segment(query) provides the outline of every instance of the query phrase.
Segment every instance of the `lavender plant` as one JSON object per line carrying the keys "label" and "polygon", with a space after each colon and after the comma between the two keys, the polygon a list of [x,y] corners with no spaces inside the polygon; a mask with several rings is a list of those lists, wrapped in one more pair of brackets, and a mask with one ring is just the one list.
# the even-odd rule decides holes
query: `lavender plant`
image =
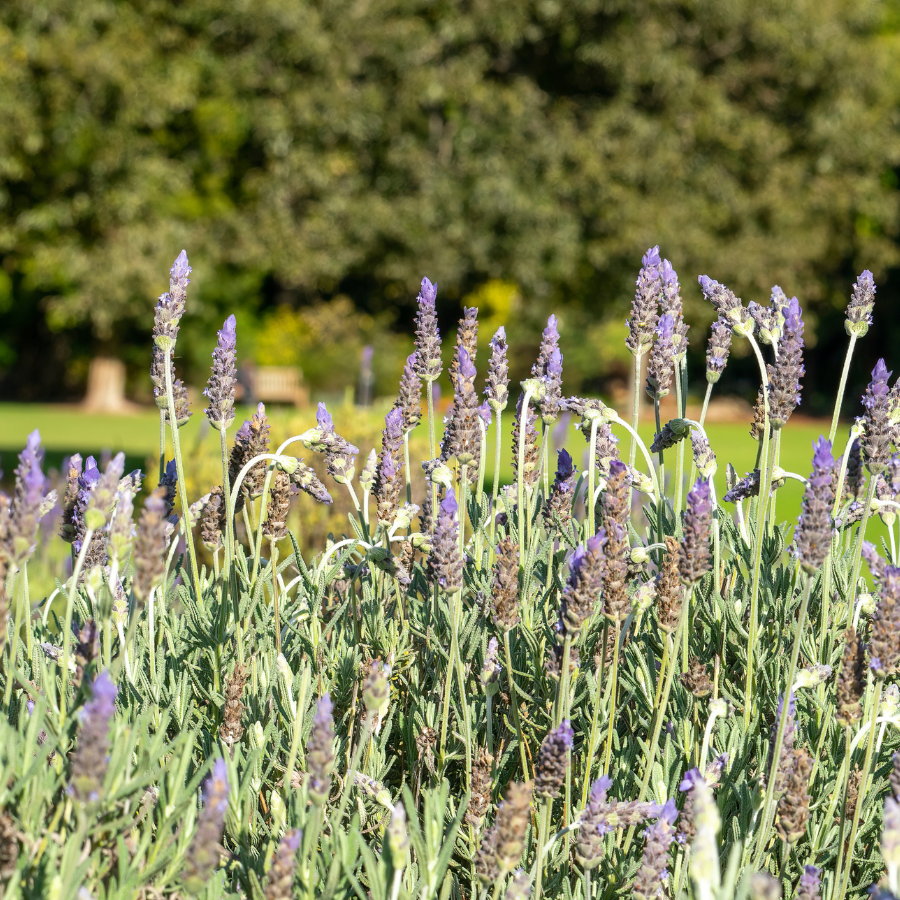
{"label": "lavender plant", "polygon": [[[162,431],[158,487],[142,500],[119,455],[105,465],[73,455],[60,485],[58,533],[74,563],[52,595],[32,597],[27,574],[57,496],[48,491],[37,432],[21,453],[12,497],[0,495],[0,602],[4,715],[0,723],[0,879],[7,897],[410,898],[702,898],[795,896],[807,899],[897,895],[900,716],[900,560],[897,556],[900,391],[883,361],[876,368],[842,457],[824,435],[813,446],[808,479],[780,468],[803,375],[801,305],[774,288],[768,304],[744,304],[725,286],[703,276],[699,285],[717,314],[697,386],[706,393],[700,420],[686,418],[688,335],[675,268],[653,248],[644,256],[626,339],[637,369],[649,353],[647,388],[656,402],[674,389],[678,410],[647,449],[632,424],[598,399],[563,396],[562,340],[551,316],[530,376],[512,397],[505,330],[492,337],[483,401],[476,391],[476,312],[464,310],[452,359],[453,407],[440,442],[432,388],[443,367],[434,284],[424,278],[418,300],[416,352],[405,363],[396,400],[357,475],[357,454],[326,407],[277,447],[263,406],[229,438],[235,402],[236,323],[230,316],[216,338],[205,413],[220,435],[222,483],[196,498],[176,433],[188,411],[172,365],[191,267],[182,253],[156,308],[150,366]],[[759,364],[758,465],[743,481],[732,473],[722,504],[716,492],[717,452],[704,429],[706,409],[735,337],[748,340]],[[354,514],[321,547],[290,530],[290,506],[328,504],[341,494]],[[854,285],[848,315],[849,359],[872,319],[875,283],[865,271]],[[551,424],[562,414],[580,417],[588,462],[579,473],[572,447],[559,450],[551,482]],[[485,490],[486,464],[506,441],[514,449],[515,483]],[[803,512],[796,524],[780,521],[773,492],[793,480],[804,482]],[[429,453],[413,461],[410,437],[426,427]],[[866,539],[877,516],[891,537],[879,547]],[[677,455],[672,482],[661,477],[665,452]],[[501,415],[516,400],[514,428],[504,430]],[[633,443],[629,462],[618,458],[622,433]],[[175,459],[165,459],[165,429],[171,430]],[[690,446],[693,473],[686,479],[682,456]],[[298,443],[320,459],[297,458]],[[875,588],[860,579],[864,560]]]}

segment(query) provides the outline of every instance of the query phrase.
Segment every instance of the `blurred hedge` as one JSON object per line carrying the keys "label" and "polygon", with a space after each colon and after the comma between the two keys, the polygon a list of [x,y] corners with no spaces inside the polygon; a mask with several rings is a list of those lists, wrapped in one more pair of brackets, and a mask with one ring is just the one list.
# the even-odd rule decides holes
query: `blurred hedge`
{"label": "blurred hedge", "polygon": [[[178,5],[162,0],[5,0],[0,12],[0,372],[20,397],[59,394],[62,374],[76,390],[89,353],[114,349],[141,372],[153,300],[178,249],[188,248],[195,271],[183,346],[198,346],[183,362],[198,375],[213,331],[232,310],[246,310],[245,335],[256,314],[283,305],[293,310],[345,295],[385,333],[408,330],[414,288],[425,272],[440,284],[446,313],[491,282],[513,284],[522,298],[520,326],[534,335],[548,311],[566,309],[579,331],[624,314],[641,251],[657,241],[682,275],[690,318],[706,321],[694,280],[704,270],[746,295],[761,298],[776,281],[823,319],[845,298],[853,273],[867,265],[879,276],[897,260],[897,15],[895,2],[742,0],[497,0],[491,3],[372,0],[202,0]],[[579,376],[590,380],[609,365],[592,351]]]}

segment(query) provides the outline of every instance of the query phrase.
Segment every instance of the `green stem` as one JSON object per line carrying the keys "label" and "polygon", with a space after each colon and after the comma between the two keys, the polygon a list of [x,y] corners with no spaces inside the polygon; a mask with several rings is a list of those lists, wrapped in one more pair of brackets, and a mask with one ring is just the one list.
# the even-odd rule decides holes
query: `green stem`
{"label": "green stem", "polygon": [[617,682],[619,655],[620,622],[616,618],[615,627],[614,653],[611,672],[611,680],[610,697],[608,707],[607,738],[605,758],[602,772],[606,775],[609,771],[612,750],[616,708]]}
{"label": "green stem", "polygon": [[639,421],[641,378],[640,379],[642,354],[634,354],[634,383],[632,403],[632,432],[633,438],[630,449],[629,456],[629,466],[633,467],[636,455],[636,438]]}
{"label": "green stem", "polygon": [[582,789],[581,804],[582,809],[586,806],[591,784],[591,777],[599,727],[599,714],[603,692],[607,638],[609,625],[608,620],[604,620],[604,624],[601,639],[602,653],[600,671],[597,678],[592,717],[591,728],[588,741],[587,751],[585,755],[584,780]]}
{"label": "green stem", "polygon": [[862,517],[854,544],[851,568],[850,593],[848,600],[849,609],[853,610],[856,599],[858,587],[857,586],[859,572],[861,565],[861,553],[867,525],[871,512],[872,503],[877,483],[877,476],[870,471],[867,488],[866,499]]}
{"label": "green stem", "polygon": [[[661,670],[660,677],[663,681],[663,690],[655,707],[656,713],[643,776],[637,800],[638,804],[645,799],[655,761],[662,726],[675,673],[677,669],[682,632],[686,626],[692,588],[686,588],[678,623],[672,642],[672,648],[669,654],[669,664],[667,669]],[[626,854],[634,837],[635,825],[629,829],[623,850]]]}
{"label": "green stem", "polygon": [[544,869],[542,848],[546,842],[552,800],[546,798],[541,801],[539,816],[539,823],[535,857],[535,876],[533,896],[533,900],[541,900],[542,894],[543,870]]}
{"label": "green stem", "polygon": [[159,410],[160,423],[159,446],[159,482],[162,482],[165,472],[166,435],[166,409],[161,407]]}
{"label": "green stem", "polygon": [[866,753],[859,783],[859,793],[856,802],[848,842],[847,858],[842,879],[840,871],[836,871],[836,885],[840,877],[841,888],[837,896],[841,898],[846,896],[852,869],[853,859],[853,850],[858,830],[860,816],[866,791],[867,781],[872,761],[876,730],[875,725],[880,702],[880,681],[876,679],[873,683],[874,693],[869,723],[869,734]]}
{"label": "green stem", "polygon": [[848,375],[852,357],[857,339],[857,335],[851,335],[846,353],[834,409],[828,440],[833,443],[837,429],[843,397],[845,392]]}
{"label": "green stem", "polygon": [[754,869],[758,866],[768,840],[774,809],[774,794],[781,747],[788,717],[799,655],[805,630],[812,583],[812,577],[807,573],[792,649],[787,678],[774,746],[775,750],[772,754],[772,760],[767,783],[765,798],[757,841]]}
{"label": "green stem", "polygon": [[525,740],[519,715],[517,692],[512,661],[509,631],[504,631],[504,646],[510,689],[510,706],[519,741],[520,757],[524,782],[529,780],[529,773],[525,744]]}
{"label": "green stem", "polygon": [[[676,460],[675,481],[675,521],[678,522],[683,500],[684,488],[683,482],[685,445],[686,441],[682,440],[678,444]],[[682,389],[681,368],[683,364],[686,370],[686,361],[676,364],[675,384],[677,408],[682,419],[686,416],[686,398],[682,396]]]}
{"label": "green stem", "polygon": [[495,554],[495,542],[497,505],[501,462],[502,440],[502,410],[498,408],[495,412],[496,416],[496,437],[492,495],[490,519],[490,534],[489,567],[493,565]]}
{"label": "green stem", "polygon": [[172,349],[167,349],[165,353],[166,387],[167,388],[168,416],[178,479],[178,493],[180,497],[184,524],[184,530],[189,554],[191,573],[191,579],[198,605],[202,607],[203,603],[199,576],[199,569],[194,545],[192,525],[190,515],[190,505],[187,498],[187,485],[185,477],[179,437],[179,428],[175,415],[175,407],[172,380],[172,370],[173,366]]}
{"label": "green stem", "polygon": [[62,729],[66,716],[68,700],[67,694],[69,682],[69,665],[71,656],[72,628],[75,598],[78,582],[94,532],[91,528],[87,528],[83,537],[81,548],[76,561],[71,578],[67,598],[63,643],[62,687],[60,698],[60,729]]}
{"label": "green stem", "polygon": [[591,421],[590,443],[589,448],[588,481],[588,491],[587,506],[589,529],[588,537],[593,537],[596,531],[595,522],[595,503],[594,499],[595,495],[596,469],[596,437],[599,424],[599,417],[595,416]]}

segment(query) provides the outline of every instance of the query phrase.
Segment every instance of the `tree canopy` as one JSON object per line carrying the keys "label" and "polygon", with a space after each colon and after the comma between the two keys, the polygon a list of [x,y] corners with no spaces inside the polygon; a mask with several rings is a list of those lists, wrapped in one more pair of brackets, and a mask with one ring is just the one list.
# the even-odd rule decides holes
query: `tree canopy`
{"label": "tree canopy", "polygon": [[707,320],[694,279],[702,271],[759,300],[775,282],[821,311],[843,299],[853,272],[867,266],[879,274],[897,260],[897,30],[884,3],[852,0],[492,0],[193,0],[183,5],[157,0],[6,0],[0,8],[0,319],[25,302],[56,332],[78,327],[107,342],[149,327],[152,302],[177,251],[186,246],[195,267],[194,286],[210,325],[235,302],[252,306],[278,299],[301,305],[344,293],[369,313],[410,304],[423,273],[439,283],[444,297],[458,300],[494,278],[516,284],[530,311],[577,306],[596,319],[625,311],[642,251],[656,242],[681,274],[690,317]]}

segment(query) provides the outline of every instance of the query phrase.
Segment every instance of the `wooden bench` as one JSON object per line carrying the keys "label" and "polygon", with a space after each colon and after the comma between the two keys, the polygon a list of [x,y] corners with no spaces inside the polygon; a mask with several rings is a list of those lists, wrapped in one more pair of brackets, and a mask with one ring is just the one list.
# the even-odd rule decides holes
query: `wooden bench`
{"label": "wooden bench", "polygon": [[261,401],[265,403],[283,403],[298,406],[307,405],[309,400],[308,390],[304,384],[300,370],[294,367],[272,366],[260,366],[246,372],[248,382],[246,392],[253,402]]}

